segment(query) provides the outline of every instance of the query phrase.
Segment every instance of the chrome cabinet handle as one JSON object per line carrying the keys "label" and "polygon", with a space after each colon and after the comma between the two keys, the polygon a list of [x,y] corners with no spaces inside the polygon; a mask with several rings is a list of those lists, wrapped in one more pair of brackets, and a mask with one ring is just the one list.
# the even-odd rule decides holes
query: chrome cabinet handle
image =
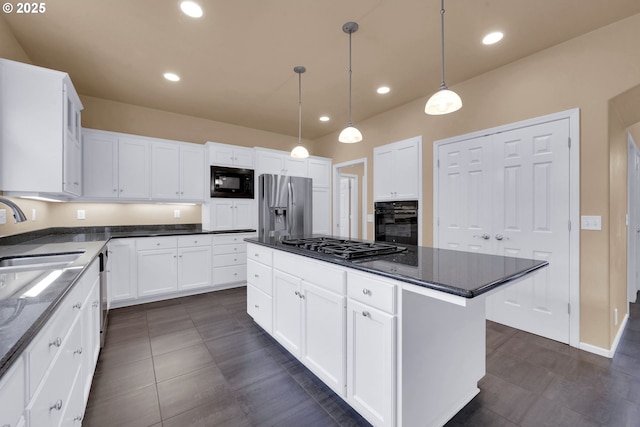
{"label": "chrome cabinet handle", "polygon": [[61,410],[63,404],[62,400],[57,400],[54,404],[49,407],[50,412],[51,411],[55,409],[56,410]]}
{"label": "chrome cabinet handle", "polygon": [[490,235],[487,233],[485,233],[481,235],[474,235],[473,238],[481,238],[485,240],[489,240],[490,239]]}
{"label": "chrome cabinet handle", "polygon": [[78,302],[74,304],[73,307],[75,309],[80,309],[82,305],[80,302]]}
{"label": "chrome cabinet handle", "polygon": [[362,291],[364,295],[371,295],[371,291],[369,289],[365,288]]}
{"label": "chrome cabinet handle", "polygon": [[81,422],[83,418],[82,415],[77,415],[73,420],[74,422],[77,421]]}
{"label": "chrome cabinet handle", "polygon": [[258,274],[254,274],[255,279],[256,278],[259,278],[259,275]]}
{"label": "chrome cabinet handle", "polygon": [[363,317],[371,317],[369,312],[367,311],[363,311],[362,314]]}
{"label": "chrome cabinet handle", "polygon": [[93,308],[97,308],[99,304],[98,301],[94,301],[92,304],[92,306]]}
{"label": "chrome cabinet handle", "polygon": [[255,304],[257,305],[254,305],[255,308],[259,309],[259,305]]}
{"label": "chrome cabinet handle", "polygon": [[49,347],[53,346],[56,347],[60,347],[62,342],[62,339],[59,337],[58,336],[55,340],[49,343]]}
{"label": "chrome cabinet handle", "polygon": [[299,297],[300,295],[301,294],[297,291],[295,291],[294,294]]}
{"label": "chrome cabinet handle", "polygon": [[73,352],[74,355],[77,354],[81,355],[83,350],[82,347],[80,347]]}
{"label": "chrome cabinet handle", "polygon": [[495,238],[500,241],[504,239],[505,240],[509,240],[509,238],[507,237],[505,237],[501,234],[496,234]]}

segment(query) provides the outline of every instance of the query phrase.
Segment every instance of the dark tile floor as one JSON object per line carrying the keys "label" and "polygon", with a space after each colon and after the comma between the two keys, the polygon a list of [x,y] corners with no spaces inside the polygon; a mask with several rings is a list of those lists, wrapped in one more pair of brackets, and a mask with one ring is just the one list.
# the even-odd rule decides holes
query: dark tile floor
{"label": "dark tile floor", "polygon": [[[246,287],[115,310],[111,310],[107,343],[100,356],[84,421],[85,426],[367,426],[364,420],[257,326],[246,313]],[[481,393],[450,421],[446,426],[640,426],[640,304],[632,305],[631,317],[615,358],[607,359],[492,322],[487,322],[487,374],[479,383]]]}

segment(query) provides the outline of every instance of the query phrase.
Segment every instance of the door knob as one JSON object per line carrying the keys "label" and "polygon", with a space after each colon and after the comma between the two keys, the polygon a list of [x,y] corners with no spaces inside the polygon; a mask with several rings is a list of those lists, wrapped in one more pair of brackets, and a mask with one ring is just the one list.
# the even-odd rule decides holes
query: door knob
{"label": "door knob", "polygon": [[503,240],[504,236],[500,234],[496,234],[495,238],[497,239],[495,240]]}

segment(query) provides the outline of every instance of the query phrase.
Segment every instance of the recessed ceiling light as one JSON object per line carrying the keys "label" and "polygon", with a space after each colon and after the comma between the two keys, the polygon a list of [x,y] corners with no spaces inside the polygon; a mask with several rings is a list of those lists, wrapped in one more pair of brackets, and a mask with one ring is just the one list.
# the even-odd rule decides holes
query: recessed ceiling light
{"label": "recessed ceiling light", "polygon": [[174,82],[176,82],[180,80],[180,78],[177,74],[169,72],[165,72],[167,73],[164,73],[164,78],[167,80]]}
{"label": "recessed ceiling light", "polygon": [[180,3],[180,7],[183,13],[193,18],[199,18],[203,16],[203,11],[200,5],[193,1],[183,1]]}
{"label": "recessed ceiling light", "polygon": [[486,45],[490,45],[499,42],[503,37],[503,33],[501,32],[493,32],[488,34],[483,38],[482,43]]}
{"label": "recessed ceiling light", "polygon": [[331,119],[327,116],[322,116],[318,119],[323,122],[327,122]]}
{"label": "recessed ceiling light", "polygon": [[386,86],[381,86],[376,90],[378,94],[386,94],[390,92],[390,88]]}

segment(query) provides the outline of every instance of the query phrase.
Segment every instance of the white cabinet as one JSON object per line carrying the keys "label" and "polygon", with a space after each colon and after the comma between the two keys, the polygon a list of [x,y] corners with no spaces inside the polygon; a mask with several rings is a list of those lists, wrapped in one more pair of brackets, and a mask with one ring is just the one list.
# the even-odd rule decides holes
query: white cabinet
{"label": "white cabinet", "polygon": [[151,237],[137,240],[137,245],[138,297],[143,297],[161,294],[171,293],[177,291],[177,241],[176,237]]}
{"label": "white cabinet", "polygon": [[254,167],[254,151],[252,148],[248,148],[225,144],[211,142],[207,142],[206,145],[208,149],[209,163],[211,165],[219,165],[253,169]]}
{"label": "white cabinet", "polygon": [[320,234],[331,235],[331,205],[330,188],[319,188],[313,187],[312,194],[312,229],[314,234]]}
{"label": "white cabinet", "polygon": [[122,136],[118,138],[118,192],[120,198],[137,199],[148,199],[150,195],[150,145],[148,141],[143,138],[132,136]]}
{"label": "white cabinet", "polygon": [[421,165],[422,161],[421,144],[421,137],[417,137],[374,148],[374,201],[410,199],[418,199],[421,191]]}
{"label": "white cabinet", "polygon": [[202,225],[203,229],[217,231],[256,229],[255,199],[236,199],[216,198],[210,200],[210,202],[204,205],[202,211]]}
{"label": "white cabinet", "polygon": [[108,285],[108,293],[109,303],[114,302],[133,299],[137,298],[137,256],[135,246],[136,239],[112,239],[108,245],[107,281]]}
{"label": "white cabinet", "polygon": [[164,142],[152,141],[151,146],[151,198],[158,200],[173,200],[198,201],[204,198],[204,178],[205,174],[204,163],[204,148],[191,144],[182,144],[174,142]]}
{"label": "white cabinet", "polygon": [[191,236],[178,236],[178,290],[186,290],[207,287],[211,285],[212,281],[212,240],[211,236],[205,235],[195,235]]}
{"label": "white cabinet", "polygon": [[397,350],[396,285],[390,282],[368,274],[355,273],[350,271],[347,276],[348,289],[347,310],[347,401],[360,413],[374,425],[387,426],[395,426],[396,412],[396,356]]}
{"label": "white cabinet", "polygon": [[332,164],[331,159],[318,157],[310,157],[307,159],[308,163],[308,177],[312,179],[312,184],[314,188],[318,187],[325,188],[330,188],[331,178],[331,166]]}
{"label": "white cabinet", "polygon": [[7,195],[40,195],[63,199],[72,198],[81,194],[80,112],[83,107],[68,75],[65,73],[0,58],[0,123],[0,189]]}
{"label": "white cabinet", "polygon": [[109,199],[118,197],[118,147],[117,136],[112,133],[97,131],[90,129],[84,129],[82,134],[83,146],[83,196],[90,198]]}
{"label": "white cabinet", "polygon": [[81,397],[83,404],[87,403],[94,373],[100,350],[100,332],[101,310],[99,277],[97,275],[91,284],[91,289],[82,306],[81,318],[82,320],[82,360],[81,383],[80,387],[81,391]]}
{"label": "white cabinet", "polygon": [[24,414],[26,390],[26,376],[24,358],[20,356],[3,376],[0,382],[0,402],[2,402],[2,410],[0,410],[0,425],[14,427],[24,422]]}
{"label": "white cabinet", "polygon": [[273,284],[273,336],[286,348],[339,395],[345,397],[346,365],[346,315],[345,272],[320,262],[276,251],[274,255]]}
{"label": "white cabinet", "polygon": [[292,158],[289,153],[273,150],[256,149],[257,163],[257,175],[264,174],[272,174],[294,176],[307,177],[307,159],[302,159]]}
{"label": "white cabinet", "polygon": [[243,240],[248,237],[255,237],[254,233],[234,233],[232,234],[219,234],[213,236],[213,284],[217,287],[228,287],[242,283],[246,280],[247,243]]}
{"label": "white cabinet", "polygon": [[251,244],[247,244],[247,312],[254,320],[259,325],[271,335],[273,322],[272,309],[273,304],[272,297],[273,292],[272,283],[272,255],[273,251],[263,247]]}

